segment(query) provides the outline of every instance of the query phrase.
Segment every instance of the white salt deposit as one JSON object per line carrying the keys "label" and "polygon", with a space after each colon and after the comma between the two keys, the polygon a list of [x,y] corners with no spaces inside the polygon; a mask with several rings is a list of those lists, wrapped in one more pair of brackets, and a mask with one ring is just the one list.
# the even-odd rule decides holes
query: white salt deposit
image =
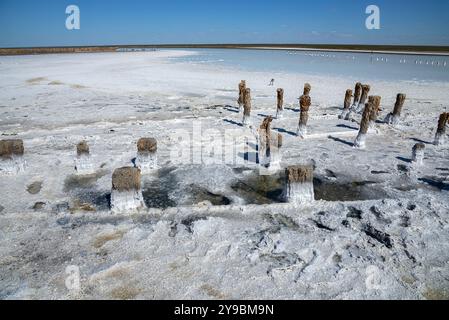
{"label": "white salt deposit", "polygon": [[[215,63],[199,63],[176,60],[198,55],[194,52],[172,51],[0,57],[0,135],[23,139],[27,147],[27,169],[18,176],[0,176],[0,299],[39,299],[89,298],[100,299],[447,299],[449,284],[449,184],[449,146],[433,146],[435,121],[442,112],[448,112],[447,97],[449,82],[424,79],[409,80],[376,78],[329,75],[325,72],[315,73],[246,68]],[[315,191],[309,186],[305,192],[311,200],[313,190],[316,198],[312,206],[293,206],[287,203],[272,203],[280,184],[268,175],[261,183],[250,180],[257,171],[255,140],[237,140],[250,130],[241,127],[242,114],[237,112],[237,84],[244,78],[252,91],[252,122],[259,124],[268,115],[275,115],[276,89],[266,83],[275,76],[276,85],[285,89],[283,118],[273,120],[272,129],[284,135],[281,168],[311,161],[315,167]],[[359,81],[370,84],[373,92],[382,97],[384,110],[392,110],[398,91],[408,95],[399,126],[378,125],[378,134],[367,133],[366,150],[355,150],[352,145],[359,128],[357,122],[340,120],[342,94]],[[145,135],[157,138],[159,175],[142,176],[142,194],[111,194],[111,176],[114,169],[131,165],[136,154],[134,141]],[[99,171],[92,176],[73,178],[73,144],[88,139]],[[314,86],[306,141],[295,136],[299,116],[298,93],[306,81]],[[410,150],[419,141],[426,145],[425,165],[410,170]],[[65,286],[68,266],[79,267],[80,292]],[[233,145],[227,137],[238,141],[234,161],[223,162],[224,155],[217,146]],[[27,186],[36,181],[42,181],[42,190],[36,194],[28,193]],[[221,137],[221,142],[212,145],[202,143],[203,136]],[[160,209],[183,202],[184,198],[198,206]],[[163,205],[125,212],[143,205],[143,200]],[[210,206],[206,202],[225,203],[231,201],[229,206]],[[358,64],[351,56],[338,63]],[[410,63],[411,67],[441,69],[434,67]],[[112,215],[108,198],[119,213]],[[172,135],[178,129],[185,130],[177,136]],[[360,115],[353,114],[354,121],[360,121]],[[252,56],[252,51],[238,52]],[[395,67],[389,58],[389,68]]]}

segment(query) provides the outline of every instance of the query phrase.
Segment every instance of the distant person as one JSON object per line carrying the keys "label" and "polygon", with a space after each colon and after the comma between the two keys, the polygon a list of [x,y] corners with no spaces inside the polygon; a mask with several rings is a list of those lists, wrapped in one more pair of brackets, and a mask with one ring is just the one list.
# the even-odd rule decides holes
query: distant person
{"label": "distant person", "polygon": [[271,79],[271,82],[270,80],[269,86],[274,86],[275,79]]}

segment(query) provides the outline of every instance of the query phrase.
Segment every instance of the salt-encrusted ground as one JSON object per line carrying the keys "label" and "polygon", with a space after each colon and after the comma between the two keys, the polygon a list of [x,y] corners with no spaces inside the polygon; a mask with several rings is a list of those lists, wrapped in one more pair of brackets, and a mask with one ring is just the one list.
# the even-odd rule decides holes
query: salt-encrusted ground
{"label": "salt-encrusted ground", "polygon": [[[0,298],[42,299],[89,298],[120,299],[316,299],[449,299],[449,157],[449,146],[435,147],[432,143],[439,114],[448,110],[447,102],[449,83],[398,81],[371,81],[372,94],[382,95],[383,117],[392,110],[396,93],[407,93],[402,125],[395,129],[378,123],[376,133],[369,134],[366,150],[355,150],[351,145],[357,133],[358,123],[338,120],[345,90],[354,86],[355,79],[283,73],[251,72],[223,67],[171,62],[168,58],[194,53],[178,51],[50,55],[0,58],[0,138],[21,138],[25,144],[26,172],[17,176],[0,176]],[[242,116],[235,110],[238,82],[244,78],[251,89],[253,100],[253,123],[258,125],[266,115],[275,115],[275,88],[285,88],[286,109],[283,120],[274,120],[272,128],[284,134],[283,165],[314,163],[317,201],[310,206],[295,208],[274,200],[280,182],[274,177],[259,178],[255,163],[241,163],[245,155],[237,152],[233,162],[221,163],[216,155],[203,154],[204,165],[171,156],[173,152],[190,146],[191,140],[178,141],[173,135],[176,129],[184,129],[191,134],[201,126],[203,135],[193,134],[195,150],[201,149],[201,137],[206,152],[210,137],[221,137],[226,145],[230,142],[225,137],[239,137],[246,131],[238,125]],[[144,177],[144,195],[148,204],[156,208],[140,214],[111,215],[108,205],[112,170],[132,163],[138,138],[149,136],[158,138],[160,174]],[[299,117],[297,101],[305,81],[312,84],[309,138],[301,140],[293,134]],[[97,174],[85,179],[74,176],[75,144],[84,139],[89,143]],[[409,161],[412,147],[417,141],[426,143],[425,167],[412,167]],[[81,290],[69,290],[66,285],[68,265],[79,267]],[[274,77],[277,87],[268,87],[267,82]],[[255,153],[251,142],[248,153]]]}

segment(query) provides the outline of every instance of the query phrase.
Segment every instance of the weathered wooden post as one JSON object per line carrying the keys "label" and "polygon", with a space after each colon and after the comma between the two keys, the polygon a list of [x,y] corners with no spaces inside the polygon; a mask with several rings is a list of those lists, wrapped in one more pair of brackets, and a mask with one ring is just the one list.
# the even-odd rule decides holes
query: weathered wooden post
{"label": "weathered wooden post", "polygon": [[268,167],[270,162],[271,130],[271,123],[274,119],[270,116],[265,118],[262,123],[258,131],[259,135],[258,136],[258,149],[259,161],[259,165],[263,167]]}
{"label": "weathered wooden post", "polygon": [[347,112],[344,119],[346,120],[350,120],[351,118],[352,113],[356,111],[358,107],[360,100],[362,89],[362,84],[359,82],[357,82],[355,86],[354,97],[353,103],[351,108],[350,108],[349,112]]}
{"label": "weathered wooden post", "polygon": [[[276,171],[280,169],[281,159],[282,158],[280,150],[282,146],[283,142],[283,138],[281,134],[277,133],[271,131],[271,123],[273,119],[271,116],[265,119],[260,127],[258,131],[258,147],[259,165],[261,169],[261,174],[271,174]],[[266,169],[268,172],[264,173]]]}
{"label": "weathered wooden post", "polygon": [[315,201],[314,200],[313,171],[313,167],[309,165],[303,166],[291,166],[286,169],[286,185],[284,190],[284,194],[286,201],[295,205],[301,205]]}
{"label": "weathered wooden post", "polygon": [[244,98],[246,86],[246,82],[245,80],[241,80],[241,82],[239,84],[239,96],[238,98],[239,112],[241,111],[244,104]]}
{"label": "weathered wooden post", "polygon": [[354,143],[354,147],[357,148],[361,148],[359,149],[365,148],[366,142],[366,136],[369,128],[370,120],[371,113],[373,108],[373,104],[367,103],[365,106],[364,112],[363,112],[361,121],[360,128],[358,135]]}
{"label": "weathered wooden post", "polygon": [[416,164],[417,165],[423,165],[424,155],[425,145],[422,143],[419,143],[415,144],[412,150],[412,163]]}
{"label": "weathered wooden post", "polygon": [[395,125],[399,124],[400,120],[400,118],[404,103],[406,99],[406,95],[401,93],[400,92],[397,96],[396,101],[393,112],[388,114],[385,120],[386,123],[391,125]]}
{"label": "weathered wooden post", "polygon": [[344,101],[344,107],[342,113],[339,117],[339,119],[345,119],[350,112],[351,107],[351,103],[353,91],[351,89],[347,89],[349,90],[346,90]]}
{"label": "weathered wooden post", "polygon": [[449,119],[449,113],[442,113],[439,118],[438,124],[437,131],[435,136],[434,145],[439,146],[444,145],[445,141],[446,129],[446,124],[448,123]]}
{"label": "weathered wooden post", "polygon": [[282,118],[283,110],[284,110],[283,106],[284,102],[284,91],[282,88],[278,88],[277,91],[277,109],[276,118],[278,119]]}
{"label": "weathered wooden post", "polygon": [[373,129],[377,120],[380,109],[381,97],[379,96],[369,96],[368,101],[368,103],[372,105],[372,108],[370,116],[370,128],[372,128]]}
{"label": "weathered wooden post", "polygon": [[360,112],[365,105],[366,102],[370,91],[370,85],[362,85],[362,92],[358,106],[356,110],[358,112]]}
{"label": "weathered wooden post", "polygon": [[242,124],[247,127],[251,125],[251,90],[250,88],[246,88],[245,90],[244,97],[244,111]]}
{"label": "weathered wooden post", "polygon": [[310,96],[306,95],[304,95],[300,97],[300,117],[298,126],[297,131],[297,135],[300,137],[304,139],[306,137],[307,133],[307,124],[309,116],[309,109],[311,105],[311,100]]}
{"label": "weathered wooden post", "polygon": [[303,95],[310,95],[311,87],[312,86],[308,83],[305,83],[304,88]]}
{"label": "weathered wooden post", "polygon": [[138,150],[136,161],[136,166],[140,169],[142,174],[150,173],[157,168],[157,143],[156,139],[152,138],[140,138],[137,144],[137,152]]}
{"label": "weathered wooden post", "polygon": [[145,208],[145,205],[141,189],[141,174],[140,169],[132,167],[124,167],[115,170],[112,176],[111,209],[113,213],[124,213],[136,211]]}
{"label": "weathered wooden post", "polygon": [[356,82],[354,94],[354,99],[353,103],[352,108],[355,109],[357,108],[359,103],[362,90],[362,85],[359,81],[357,84]]}
{"label": "weathered wooden post", "polygon": [[0,140],[0,174],[9,175],[13,175],[18,174],[25,171],[25,166],[26,164],[23,158],[24,152],[24,145],[22,140],[16,139],[11,139],[7,140]]}

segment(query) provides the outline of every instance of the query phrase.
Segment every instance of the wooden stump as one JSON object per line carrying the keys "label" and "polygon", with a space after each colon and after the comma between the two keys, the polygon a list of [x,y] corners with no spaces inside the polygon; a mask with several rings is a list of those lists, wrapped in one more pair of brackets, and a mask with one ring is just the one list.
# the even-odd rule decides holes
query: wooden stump
{"label": "wooden stump", "polygon": [[385,120],[386,123],[391,125],[395,125],[399,124],[402,111],[406,98],[406,94],[399,93],[397,96],[396,101],[393,112],[387,115],[386,119]]}
{"label": "wooden stump", "polygon": [[141,189],[141,174],[140,169],[132,167],[124,167],[115,170],[112,176],[111,208],[113,213],[124,213],[136,211],[145,208],[145,206]]}
{"label": "wooden stump", "polygon": [[24,152],[24,145],[22,140],[16,139],[9,139],[5,140],[0,140],[0,174],[10,175],[14,175],[24,171],[25,169],[25,162],[23,158]]}

